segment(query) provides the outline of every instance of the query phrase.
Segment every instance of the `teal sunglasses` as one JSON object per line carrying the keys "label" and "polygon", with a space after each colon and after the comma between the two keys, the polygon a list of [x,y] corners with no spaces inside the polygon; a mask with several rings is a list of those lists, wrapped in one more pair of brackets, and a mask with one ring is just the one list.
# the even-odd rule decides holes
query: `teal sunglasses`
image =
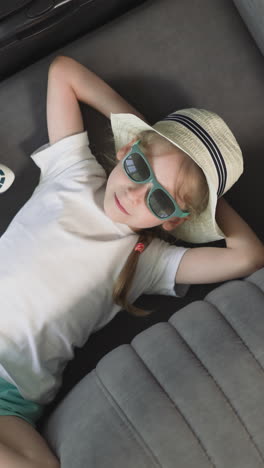
{"label": "teal sunglasses", "polygon": [[152,182],[152,187],[148,193],[147,198],[147,205],[150,211],[158,218],[163,220],[175,217],[183,218],[189,215],[189,213],[181,210],[173,198],[165,188],[160,185],[156,178],[148,161],[142,152],[139,147],[140,140],[138,140],[131,148],[128,154],[124,158],[122,162],[123,169],[129,178],[134,182],[140,184]]}

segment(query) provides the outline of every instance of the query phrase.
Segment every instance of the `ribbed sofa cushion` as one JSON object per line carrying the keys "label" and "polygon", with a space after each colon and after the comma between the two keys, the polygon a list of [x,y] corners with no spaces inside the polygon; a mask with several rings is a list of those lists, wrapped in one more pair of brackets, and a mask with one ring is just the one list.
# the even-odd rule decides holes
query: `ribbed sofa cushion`
{"label": "ribbed sofa cushion", "polygon": [[228,282],[214,290],[202,301],[196,301],[174,314],[168,322],[159,323],[137,335],[130,345],[122,345],[106,355],[92,372],[81,381],[58,406],[46,422],[42,432],[60,459],[62,468],[81,468],[85,466],[96,468],[142,468],[205,468],[209,467],[226,468],[259,468],[264,466],[264,408],[263,404],[264,386],[264,268],[244,280]]}

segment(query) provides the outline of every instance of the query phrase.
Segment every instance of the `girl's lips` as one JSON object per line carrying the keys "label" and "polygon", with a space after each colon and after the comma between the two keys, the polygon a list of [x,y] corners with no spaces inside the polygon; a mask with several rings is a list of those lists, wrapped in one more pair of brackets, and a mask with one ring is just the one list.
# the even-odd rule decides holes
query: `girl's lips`
{"label": "girl's lips", "polygon": [[129,215],[129,214],[121,204],[118,199],[116,195],[117,194],[114,194],[115,197],[115,201],[117,206],[120,210],[121,211],[126,214]]}

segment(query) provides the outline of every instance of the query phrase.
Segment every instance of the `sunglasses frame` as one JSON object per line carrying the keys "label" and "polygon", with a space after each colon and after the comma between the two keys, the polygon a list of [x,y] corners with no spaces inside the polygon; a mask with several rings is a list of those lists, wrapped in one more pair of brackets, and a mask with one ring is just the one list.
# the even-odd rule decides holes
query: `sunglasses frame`
{"label": "sunglasses frame", "polygon": [[[140,184],[145,184],[151,182],[153,187],[149,191],[147,197],[147,205],[152,214],[156,217],[161,220],[167,220],[173,217],[177,217],[181,218],[186,217],[191,213],[182,211],[174,199],[166,189],[158,182],[150,165],[146,157],[143,153],[138,146],[141,140],[139,140],[133,144],[130,150],[122,160],[122,166],[124,171],[129,178],[131,180],[135,183]],[[136,181],[130,176],[126,170],[125,163],[128,158],[132,153],[138,153],[143,159],[149,170],[150,176],[146,180],[142,181]],[[174,212],[170,215],[166,217],[161,217],[156,214],[151,207],[149,201],[151,194],[157,189],[162,190],[169,198],[172,202],[174,206]]]}

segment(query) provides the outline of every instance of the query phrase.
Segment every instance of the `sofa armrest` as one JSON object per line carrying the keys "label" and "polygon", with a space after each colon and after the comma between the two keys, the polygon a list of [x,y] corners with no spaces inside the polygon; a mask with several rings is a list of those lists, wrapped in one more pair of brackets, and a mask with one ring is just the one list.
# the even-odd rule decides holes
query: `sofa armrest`
{"label": "sofa armrest", "polygon": [[263,0],[233,0],[235,5],[237,8],[246,25],[263,55],[264,55],[264,30],[263,26],[264,10],[264,4]]}

